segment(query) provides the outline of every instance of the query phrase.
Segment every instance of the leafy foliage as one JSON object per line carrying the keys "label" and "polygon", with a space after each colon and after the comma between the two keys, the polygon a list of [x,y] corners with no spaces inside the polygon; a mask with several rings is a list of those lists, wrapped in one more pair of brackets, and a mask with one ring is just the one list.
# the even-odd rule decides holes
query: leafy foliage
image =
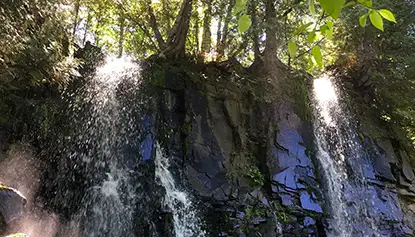
{"label": "leafy foliage", "polygon": [[[62,20],[64,13],[58,9],[58,2],[53,0],[38,1],[34,0],[6,0],[0,2],[0,18],[2,22],[0,26],[0,127],[7,124],[8,128],[23,130],[33,118],[27,118],[22,114],[30,114],[45,97],[53,96],[57,90],[65,85],[71,74],[77,73],[73,69],[77,62],[70,57],[70,40],[66,26]],[[8,131],[2,127],[2,131]]]}
{"label": "leafy foliage", "polygon": [[71,54],[74,48],[86,46],[88,42],[101,48],[107,53],[119,55],[126,54],[139,58],[146,58],[152,55],[162,58],[188,57],[200,61],[222,61],[235,59],[245,66],[266,64],[270,55],[292,68],[318,74],[326,67],[346,60],[347,68],[365,68],[373,79],[373,96],[382,114],[390,118],[415,138],[414,103],[414,60],[412,56],[414,47],[414,5],[411,1],[399,0],[298,0],[294,1],[254,0],[91,0],[5,0],[0,2],[0,59],[0,93],[3,98],[0,102],[0,122],[10,120],[27,106],[17,102],[40,97],[45,87],[61,88],[72,73],[76,74]]}
{"label": "leafy foliage", "polygon": [[[413,56],[415,53],[415,17],[413,13],[415,9],[415,3],[410,1],[398,0],[377,0],[377,8],[382,10],[377,11],[381,18],[393,22],[397,23],[393,25],[389,24],[383,24],[384,32],[379,33],[380,31],[376,29],[367,27],[363,30],[354,28],[355,19],[361,12],[346,11],[345,17],[340,26],[339,36],[335,41],[337,46],[336,51],[342,51],[342,56],[336,61],[336,67],[346,70],[354,80],[361,80],[361,78],[367,78],[367,86],[356,84],[363,90],[360,96],[370,98],[365,101],[376,111],[378,117],[394,128],[396,133],[401,134],[405,134],[401,138],[401,143],[406,143],[405,139],[407,138],[415,144],[415,113],[413,105],[415,104],[415,60]],[[391,9],[394,14],[391,14],[386,8]],[[367,11],[364,15],[368,16]]]}
{"label": "leafy foliage", "polygon": [[381,16],[378,12],[374,10],[370,10],[369,15],[370,20],[373,25],[377,28],[382,31],[384,31],[383,22],[383,20]]}
{"label": "leafy foliage", "polygon": [[252,23],[251,20],[248,15],[243,15],[239,18],[238,23],[238,29],[240,33],[243,33],[248,30]]}

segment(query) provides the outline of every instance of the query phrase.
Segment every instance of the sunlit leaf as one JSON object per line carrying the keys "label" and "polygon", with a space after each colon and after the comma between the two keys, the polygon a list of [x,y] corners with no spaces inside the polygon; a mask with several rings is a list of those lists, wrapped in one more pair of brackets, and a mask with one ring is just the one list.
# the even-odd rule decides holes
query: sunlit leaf
{"label": "sunlit leaf", "polygon": [[319,0],[321,6],[329,15],[335,19],[337,19],[338,18],[343,7],[345,2],[345,0]]}
{"label": "sunlit leaf", "polygon": [[382,10],[379,10],[379,14],[385,19],[389,21],[397,23],[396,22],[396,20],[393,14],[393,13],[388,10],[384,9],[380,9]]}
{"label": "sunlit leaf", "polygon": [[380,14],[375,10],[371,10],[369,14],[369,17],[372,24],[378,29],[382,31],[384,31],[383,22],[383,20]]}
{"label": "sunlit leaf", "polygon": [[358,0],[359,3],[367,7],[371,8],[373,5],[373,4],[372,0]]}
{"label": "sunlit leaf", "polygon": [[293,34],[296,35],[300,34],[306,30],[311,24],[312,26],[312,22],[305,24],[300,26]]}
{"label": "sunlit leaf", "polygon": [[314,40],[316,36],[316,34],[313,30],[313,32],[310,32],[307,37],[308,44],[309,42],[311,44]]}
{"label": "sunlit leaf", "polygon": [[316,46],[315,45],[312,49],[312,55],[317,64],[318,64],[321,68],[323,64],[322,59],[322,55],[320,47]]}
{"label": "sunlit leaf", "polygon": [[347,2],[344,6],[344,8],[347,7],[356,5],[356,2],[354,1],[349,1],[351,2]]}
{"label": "sunlit leaf", "polygon": [[328,39],[331,40],[333,39],[333,30],[334,29],[330,28],[329,29],[325,31],[325,34]]}
{"label": "sunlit leaf", "polygon": [[360,26],[365,27],[367,23],[367,20],[368,14],[363,14],[365,15],[360,16],[359,21]]}
{"label": "sunlit leaf", "polygon": [[245,32],[245,31],[249,29],[252,23],[250,17],[247,15],[245,14],[241,16],[238,21],[238,29],[241,34]]}
{"label": "sunlit leaf", "polygon": [[309,10],[312,15],[315,15],[316,14],[314,0],[309,0]]}
{"label": "sunlit leaf", "polygon": [[328,21],[327,23],[326,21],[326,25],[327,27],[324,32],[326,36],[329,40],[332,40],[333,36],[333,23],[332,21]]}
{"label": "sunlit leaf", "polygon": [[319,28],[319,29],[322,34],[324,34],[325,31],[329,29],[327,25],[324,25]]}
{"label": "sunlit leaf", "polygon": [[233,15],[236,15],[245,8],[247,1],[248,0],[236,0],[235,5],[234,12],[233,10]]}
{"label": "sunlit leaf", "polygon": [[296,54],[297,48],[296,43],[292,41],[291,40],[288,44],[288,50],[291,58],[294,58]]}

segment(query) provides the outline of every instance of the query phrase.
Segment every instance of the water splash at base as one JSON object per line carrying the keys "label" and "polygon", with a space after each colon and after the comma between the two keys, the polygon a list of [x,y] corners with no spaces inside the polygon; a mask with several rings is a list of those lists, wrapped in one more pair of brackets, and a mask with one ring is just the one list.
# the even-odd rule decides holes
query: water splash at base
{"label": "water splash at base", "polygon": [[205,237],[205,232],[201,228],[201,222],[197,215],[198,214],[194,206],[187,193],[181,190],[177,187],[173,176],[169,170],[169,164],[168,159],[164,157],[160,148],[161,147],[157,147],[156,152],[156,176],[166,191],[164,203],[173,214],[173,220],[175,235],[177,237]]}

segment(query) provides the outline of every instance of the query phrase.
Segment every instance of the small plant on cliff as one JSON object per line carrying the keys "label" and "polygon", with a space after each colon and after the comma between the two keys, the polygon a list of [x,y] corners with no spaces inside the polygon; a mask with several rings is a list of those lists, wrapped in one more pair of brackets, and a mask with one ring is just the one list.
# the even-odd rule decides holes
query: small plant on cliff
{"label": "small plant on cliff", "polygon": [[257,187],[262,187],[264,184],[264,177],[263,175],[258,168],[259,167],[253,166],[249,166],[248,168],[247,166],[247,171],[246,175],[249,179],[252,185],[252,186]]}

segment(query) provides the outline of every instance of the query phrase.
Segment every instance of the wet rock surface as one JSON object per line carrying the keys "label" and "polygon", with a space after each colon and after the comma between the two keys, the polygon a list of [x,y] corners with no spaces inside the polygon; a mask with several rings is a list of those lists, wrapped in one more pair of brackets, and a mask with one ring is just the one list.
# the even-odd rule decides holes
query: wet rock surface
{"label": "wet rock surface", "polygon": [[[187,78],[179,74],[169,72],[161,73],[166,77],[160,81],[166,82],[158,91],[162,112],[160,118],[167,127],[163,130],[172,131],[169,135],[170,139],[164,141],[164,145],[174,157],[174,167],[182,178],[181,183],[194,194],[195,200],[199,200],[200,207],[204,212],[204,218],[209,236],[244,235],[250,236],[257,232],[261,233],[265,236],[277,236],[283,233],[288,236],[317,236],[324,231],[322,223],[323,219],[323,202],[312,154],[312,132],[310,124],[301,120],[295,112],[293,104],[286,102],[272,103],[258,97],[249,85],[240,86],[246,79],[230,74],[218,81],[215,77],[222,74],[210,68],[202,72],[205,77]],[[258,90],[266,90],[259,86]]]}
{"label": "wet rock surface", "polygon": [[0,212],[5,222],[8,223],[16,219],[21,215],[23,208],[26,203],[26,199],[21,193],[16,190],[12,188],[1,185],[0,186]]}
{"label": "wet rock surface", "polygon": [[[205,221],[209,236],[244,235],[250,236],[257,232],[265,236],[328,236],[327,227],[329,222],[321,172],[320,167],[314,155],[313,130],[310,121],[301,120],[294,104],[286,101],[272,102],[259,98],[254,99],[256,90],[249,90],[229,74],[219,80],[215,80],[215,72],[204,71],[205,78],[190,79],[173,73],[165,73],[168,83],[164,85],[160,93],[169,95],[160,97],[166,106],[164,121],[169,123],[172,131],[171,140],[167,142],[173,153],[182,154],[175,157],[175,167],[181,175],[184,186],[192,192],[204,213]],[[378,231],[382,236],[411,236],[414,223],[415,204],[410,204],[415,196],[413,185],[414,173],[405,156],[403,151],[397,151],[390,140],[365,137],[364,147],[367,154],[367,162],[362,165],[365,178],[369,184],[364,191],[351,184],[344,198],[351,204],[357,200],[365,199],[369,208],[366,216],[382,223]],[[365,233],[370,226],[355,225],[349,233]]]}
{"label": "wet rock surface", "polygon": [[[148,63],[142,67],[146,88],[134,98],[126,98],[121,102],[126,106],[144,96],[148,102],[146,109],[136,109],[137,131],[131,134],[130,143],[119,148],[126,165],[131,170],[136,186],[135,193],[143,194],[135,206],[134,225],[137,236],[150,236],[155,233],[159,236],[173,236],[171,214],[161,203],[163,192],[155,181],[154,172],[155,143],[159,143],[170,160],[171,170],[180,189],[188,191],[200,212],[208,236],[263,236],[330,236],[328,228],[330,221],[321,168],[315,156],[313,129],[310,121],[302,116],[294,102],[286,100],[277,101],[266,97],[273,90],[267,82],[259,82],[237,72],[214,65],[210,66]],[[415,221],[415,177],[407,152],[396,144],[391,137],[374,138],[364,133],[362,141],[368,161],[361,164],[368,187],[364,191],[353,185],[345,191],[345,198],[352,209],[354,201],[364,199],[370,207],[365,215],[382,223],[378,228],[382,236],[411,236]],[[40,194],[48,204],[46,208],[56,211],[64,220],[78,212],[83,193],[105,174],[105,169],[99,170],[88,178],[79,173],[85,167],[61,154],[46,153],[45,159],[49,159],[46,166],[50,168],[43,173]],[[349,233],[364,233],[369,226],[355,225]],[[69,189],[73,191],[65,201],[60,198]],[[70,144],[62,133],[60,139]],[[67,167],[77,167],[68,172]],[[52,143],[45,143],[39,150]],[[51,146],[56,150],[63,148]]]}

